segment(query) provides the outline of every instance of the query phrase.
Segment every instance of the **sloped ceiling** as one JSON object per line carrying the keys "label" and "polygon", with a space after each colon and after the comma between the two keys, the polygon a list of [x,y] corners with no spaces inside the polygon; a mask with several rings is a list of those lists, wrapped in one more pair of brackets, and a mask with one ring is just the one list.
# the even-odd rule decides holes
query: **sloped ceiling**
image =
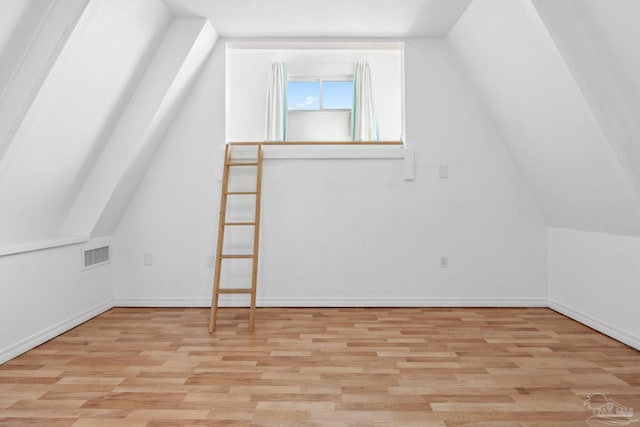
{"label": "sloped ceiling", "polygon": [[[15,83],[28,80],[25,73],[0,73],[0,105],[24,105],[14,130],[0,133],[0,205],[12,207],[0,210],[0,223],[11,225],[1,229],[0,242],[51,237],[75,201],[168,28],[174,18],[208,18],[221,36],[234,38],[447,37],[465,69],[475,81],[500,128],[514,160],[551,226],[640,236],[640,132],[636,118],[640,112],[640,62],[634,54],[640,32],[635,28],[640,8],[635,0],[611,2],[592,0],[144,0],[93,0],[78,22],[76,16],[65,17],[55,29],[69,27],[59,51],[46,48],[36,52],[49,68],[32,69],[36,85],[19,92]],[[72,3],[49,1],[51,7],[33,1],[0,3],[0,58],[5,66],[11,58],[23,62],[39,44],[35,35],[26,34],[34,14],[26,13],[37,5],[45,20],[59,6]],[[15,41],[17,31],[30,51],[20,55]],[[22,94],[20,99],[7,95],[12,88]],[[570,21],[573,31],[562,29]],[[24,65],[10,63],[12,70]]]}
{"label": "sloped ceiling", "polygon": [[447,35],[472,0],[271,0],[164,0],[176,17],[207,17],[222,37],[421,37],[442,37]]}
{"label": "sloped ceiling", "polygon": [[66,234],[99,236],[113,233],[132,196],[154,157],[155,153],[183,100],[206,58],[217,40],[217,35],[208,20],[183,18],[174,20],[148,67],[140,83],[119,120],[67,216],[61,228]]}
{"label": "sloped ceiling", "polygon": [[[30,3],[26,1],[22,2],[14,1],[12,2],[4,2],[2,6],[2,12],[0,15],[0,59],[4,65],[5,61],[5,51],[12,37],[15,33],[16,28],[22,23],[23,19],[28,12],[28,10]],[[2,83],[0,79],[0,86]]]}
{"label": "sloped ceiling", "polygon": [[[568,228],[619,234],[640,235],[640,203],[637,190],[609,136],[599,122],[597,113],[566,63],[568,51],[558,51],[557,41],[549,33],[532,2],[528,0],[475,0],[448,37],[462,62],[476,81],[501,129],[513,157],[539,203],[549,225]],[[583,50],[585,46],[575,45],[572,49]]]}
{"label": "sloped ceiling", "polygon": [[640,192],[640,111],[640,60],[636,52],[640,31],[636,23],[640,17],[640,2],[635,1],[603,2],[599,0],[532,0],[536,9],[607,139],[637,191]]}
{"label": "sloped ceiling", "polygon": [[[215,32],[206,20],[181,20],[174,17],[161,0],[70,0],[62,2],[54,0],[30,0],[23,9],[0,3],[0,22],[7,25],[0,34],[2,65],[0,76],[0,204],[0,246],[8,247],[60,237],[95,235],[93,226],[81,227],[84,223],[95,224],[102,212],[73,221],[65,221],[101,157],[124,113],[133,102],[139,116],[126,119],[138,123],[149,115],[162,124],[169,124],[180,100],[187,91],[195,73],[215,42]],[[172,70],[182,64],[190,72],[172,75],[165,91],[159,85],[166,80],[155,75],[145,80],[152,59],[157,59],[159,47],[164,46],[160,70]],[[153,108],[144,109],[146,100],[136,101],[134,96],[144,84],[148,93],[167,101],[161,106],[164,113],[156,118]],[[211,30],[207,42],[196,45],[185,21],[196,21],[197,36],[206,25]],[[160,125],[145,130],[161,141],[164,127]],[[129,180],[127,188],[118,187],[111,192],[131,192],[138,183]],[[127,199],[117,194],[95,192],[94,197]],[[111,168],[112,173],[121,175],[108,178],[117,181],[123,179],[121,169]],[[135,142],[146,142],[153,138],[136,138]],[[144,174],[145,165],[142,161],[138,175]],[[118,217],[126,207],[126,202],[114,216]],[[144,152],[143,144],[137,144],[136,149]],[[121,162],[132,163],[131,159],[122,157]],[[105,234],[113,232],[114,224]]]}
{"label": "sloped ceiling", "polygon": [[[18,75],[9,81],[3,104],[14,104],[15,99],[24,100],[24,94],[34,93],[19,107],[26,109],[11,128],[0,126],[8,147],[0,163],[0,223],[11,225],[0,227],[0,242],[15,243],[56,237],[57,229],[74,199],[113,125],[137,81],[141,69],[145,67],[145,60],[173,18],[165,7],[154,0],[136,2],[127,8],[123,0],[88,2],[88,7],[60,10],[60,6],[67,6],[72,2],[53,2],[50,11],[42,15],[42,24],[33,26],[33,36],[27,34],[26,53],[18,58]],[[31,73],[42,77],[23,85],[21,77]],[[50,22],[60,22],[49,34],[41,34],[50,27]],[[141,23],[137,15],[147,13],[148,19]]]}

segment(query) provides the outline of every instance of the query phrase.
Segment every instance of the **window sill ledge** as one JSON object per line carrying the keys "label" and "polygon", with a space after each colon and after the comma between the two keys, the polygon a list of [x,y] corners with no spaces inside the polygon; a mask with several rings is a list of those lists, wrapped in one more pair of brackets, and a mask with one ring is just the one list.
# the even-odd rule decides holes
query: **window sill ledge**
{"label": "window sill ledge", "polygon": [[359,146],[357,144],[345,145],[273,145],[263,146],[263,158],[266,159],[366,159],[378,158],[395,159],[404,159],[407,153],[411,151],[400,145],[376,145],[370,144]]}
{"label": "window sill ledge", "polygon": [[36,251],[46,249],[77,244],[87,242],[90,238],[87,236],[73,236],[69,237],[55,238],[50,239],[35,241],[8,246],[0,247],[0,256],[4,256]]}
{"label": "window sill ledge", "polygon": [[[403,179],[407,181],[414,180],[414,153],[412,149],[406,148],[402,142],[364,143],[340,142],[294,142],[276,143],[263,143],[263,159],[267,160],[274,159],[373,159],[395,159],[404,160]],[[218,181],[222,181],[222,175],[224,155],[220,155],[220,160]],[[236,146],[248,145],[257,143],[230,143]]]}

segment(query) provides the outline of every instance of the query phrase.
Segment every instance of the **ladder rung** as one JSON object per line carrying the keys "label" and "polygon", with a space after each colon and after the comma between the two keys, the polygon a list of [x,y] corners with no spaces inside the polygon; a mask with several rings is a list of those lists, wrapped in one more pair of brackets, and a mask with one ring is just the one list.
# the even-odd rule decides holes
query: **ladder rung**
{"label": "ladder rung", "polygon": [[[262,142],[256,142],[249,145],[256,145],[255,156],[252,150],[238,150],[238,155],[232,154],[232,143],[225,146],[224,171],[222,180],[220,213],[218,222],[219,228],[214,278],[214,289],[212,297],[211,312],[209,320],[209,333],[215,332],[219,298],[220,294],[248,294],[250,298],[249,321],[249,332],[254,331],[256,302],[256,291],[258,267],[260,211],[263,157]],[[220,288],[222,265],[224,259],[246,259],[251,260],[252,267],[251,280],[251,288]],[[248,248],[244,249],[245,254],[227,254],[223,253],[225,226],[248,226],[253,227],[253,246],[252,253],[247,254]],[[228,195],[255,195],[255,215],[252,222],[245,220],[228,222],[225,218],[227,210]],[[256,168],[246,171],[251,174],[255,169],[256,187],[243,187],[247,189],[256,188],[252,191],[230,191],[230,179],[233,175],[231,168],[236,166],[240,167],[245,166]],[[231,197],[232,201],[236,198]]]}
{"label": "ladder rung", "polygon": [[239,255],[221,255],[221,258],[224,259],[247,259],[254,258],[254,255],[252,254],[243,254]]}
{"label": "ladder rung", "polygon": [[250,294],[253,292],[251,288],[238,288],[236,289],[229,288],[225,289],[218,289],[218,294]]}

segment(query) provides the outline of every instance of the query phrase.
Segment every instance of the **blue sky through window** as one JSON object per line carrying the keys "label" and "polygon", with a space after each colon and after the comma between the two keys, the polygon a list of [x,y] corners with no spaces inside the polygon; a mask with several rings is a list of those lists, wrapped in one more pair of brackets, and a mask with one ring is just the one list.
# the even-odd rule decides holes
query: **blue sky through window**
{"label": "blue sky through window", "polygon": [[[346,109],[348,110],[352,108],[352,99],[353,85],[351,81],[288,81],[288,110],[327,110]],[[322,97],[320,94],[322,89]]]}
{"label": "blue sky through window", "polygon": [[351,81],[323,81],[323,109],[352,109],[352,88],[353,86]]}
{"label": "blue sky through window", "polygon": [[288,84],[288,109],[293,110],[317,110],[321,107],[319,105],[320,99],[320,81],[290,81]]}

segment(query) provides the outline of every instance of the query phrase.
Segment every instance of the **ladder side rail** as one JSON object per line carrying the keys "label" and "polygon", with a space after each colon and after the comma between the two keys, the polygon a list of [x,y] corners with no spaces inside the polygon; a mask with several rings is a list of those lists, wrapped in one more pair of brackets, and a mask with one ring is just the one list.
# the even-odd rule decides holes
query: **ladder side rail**
{"label": "ladder side rail", "polygon": [[226,143],[225,151],[223,180],[221,190],[221,195],[219,219],[218,236],[215,268],[214,275],[214,281],[211,310],[209,324],[209,333],[212,333],[216,327],[217,314],[222,264],[222,254],[224,239],[224,226],[226,215],[227,199],[229,175],[230,145]]}
{"label": "ladder side rail", "polygon": [[253,331],[255,323],[255,315],[258,267],[259,243],[260,222],[261,206],[262,169],[263,161],[263,148],[261,143],[257,147],[258,154],[256,177],[255,213],[254,219],[255,225],[254,224],[253,254],[252,277],[250,317],[249,322],[249,331]]}

